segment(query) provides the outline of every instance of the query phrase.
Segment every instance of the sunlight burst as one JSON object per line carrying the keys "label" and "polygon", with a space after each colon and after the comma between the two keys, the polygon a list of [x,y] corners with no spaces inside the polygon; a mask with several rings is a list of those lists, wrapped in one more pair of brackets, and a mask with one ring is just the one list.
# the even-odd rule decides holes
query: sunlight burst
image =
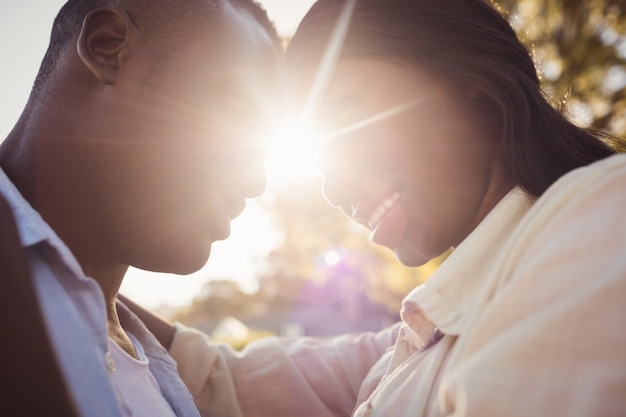
{"label": "sunlight burst", "polygon": [[310,119],[316,111],[320,101],[331,79],[333,72],[342,49],[354,9],[356,5],[356,0],[348,0],[345,5],[335,24],[334,29],[319,66],[305,106],[302,117],[306,120]]}
{"label": "sunlight burst", "polygon": [[317,165],[319,154],[319,144],[316,136],[306,124],[289,121],[282,124],[268,141],[268,155],[265,163],[269,186],[282,186],[299,178],[310,178],[319,175],[319,169]]}
{"label": "sunlight burst", "polygon": [[280,186],[293,181],[296,178],[320,176],[321,172],[317,164],[320,151],[320,138],[315,135],[304,120],[312,120],[321,99],[327,87],[338,59],[357,0],[348,0],[337,20],[334,31],[319,68],[317,69],[316,76],[300,117],[296,121],[284,122],[268,142],[268,156],[266,160],[266,169],[269,186]]}

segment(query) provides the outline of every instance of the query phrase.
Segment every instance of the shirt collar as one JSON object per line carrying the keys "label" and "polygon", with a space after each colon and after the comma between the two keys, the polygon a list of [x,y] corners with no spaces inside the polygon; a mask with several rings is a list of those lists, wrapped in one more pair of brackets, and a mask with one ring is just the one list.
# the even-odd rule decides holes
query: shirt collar
{"label": "shirt collar", "polygon": [[2,194],[10,206],[14,216],[20,240],[23,247],[29,247],[34,246],[42,242],[46,242],[57,251],[62,260],[79,279],[87,279],[79,263],[66,245],[60,238],[23,196],[7,176],[1,168],[0,170],[0,194]]}
{"label": "shirt collar", "polygon": [[50,237],[52,231],[40,216],[24,198],[11,181],[6,175],[2,169],[0,169],[0,192],[5,198],[12,209],[21,242],[24,247],[32,246]]}
{"label": "shirt collar", "polygon": [[425,283],[417,287],[404,299],[401,316],[406,325],[418,336],[422,343],[428,343],[437,329],[446,334],[460,335],[466,325],[468,315],[480,307],[481,293],[493,283],[489,273],[513,231],[532,205],[532,200],[517,186],[509,192],[491,211],[483,220],[451,254]]}

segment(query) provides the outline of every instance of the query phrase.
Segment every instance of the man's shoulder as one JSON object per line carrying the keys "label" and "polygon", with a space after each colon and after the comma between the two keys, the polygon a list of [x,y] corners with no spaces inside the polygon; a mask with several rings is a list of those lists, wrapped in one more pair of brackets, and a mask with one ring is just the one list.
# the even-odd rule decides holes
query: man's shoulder
{"label": "man's shoulder", "polygon": [[[3,343],[0,356],[3,360],[0,381],[6,400],[2,407],[8,415],[31,415],[43,414],[72,416],[76,414],[74,405],[67,394],[65,380],[61,373],[45,329],[30,273],[26,254],[21,244],[11,208],[4,196],[0,193],[0,269],[2,276],[0,293],[2,309],[0,316],[0,334],[10,343]],[[24,398],[30,397],[37,392],[37,401],[23,402]]]}
{"label": "man's shoulder", "polygon": [[35,210],[21,193],[2,169],[0,169],[0,197],[4,199],[10,211],[17,228],[18,234],[22,244],[24,247],[33,245],[41,241],[49,239],[54,233],[38,212]]}

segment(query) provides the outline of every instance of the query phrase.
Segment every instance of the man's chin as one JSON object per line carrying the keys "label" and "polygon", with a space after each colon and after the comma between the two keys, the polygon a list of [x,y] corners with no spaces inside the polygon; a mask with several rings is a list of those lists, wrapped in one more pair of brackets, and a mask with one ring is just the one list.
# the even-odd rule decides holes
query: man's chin
{"label": "man's chin", "polygon": [[161,273],[168,273],[180,275],[188,275],[198,271],[208,262],[211,250],[211,245],[209,245],[201,250],[196,249],[194,250],[187,248],[187,250],[172,251],[162,256],[140,262],[133,263],[132,266],[141,269]]}
{"label": "man's chin", "polygon": [[[225,240],[230,236],[231,232],[231,219],[227,217],[227,221],[222,222],[219,227],[215,226],[212,229],[210,235],[211,236],[210,240],[214,242],[217,241],[221,241]],[[210,247],[209,250],[210,252]]]}

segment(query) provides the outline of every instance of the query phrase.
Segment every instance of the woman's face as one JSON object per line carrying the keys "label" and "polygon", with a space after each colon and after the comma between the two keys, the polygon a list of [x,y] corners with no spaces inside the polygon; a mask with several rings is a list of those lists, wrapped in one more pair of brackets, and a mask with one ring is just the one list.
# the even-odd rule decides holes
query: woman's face
{"label": "woman's face", "polygon": [[339,207],[348,215],[371,230],[371,241],[390,248],[402,263],[408,266],[421,265],[460,243],[478,224],[513,185],[507,180],[496,147],[498,140],[498,130],[474,93],[437,76],[411,66],[375,59],[344,60],[338,64],[318,110],[317,126],[325,136],[322,168],[324,172],[323,192],[330,203]]}

